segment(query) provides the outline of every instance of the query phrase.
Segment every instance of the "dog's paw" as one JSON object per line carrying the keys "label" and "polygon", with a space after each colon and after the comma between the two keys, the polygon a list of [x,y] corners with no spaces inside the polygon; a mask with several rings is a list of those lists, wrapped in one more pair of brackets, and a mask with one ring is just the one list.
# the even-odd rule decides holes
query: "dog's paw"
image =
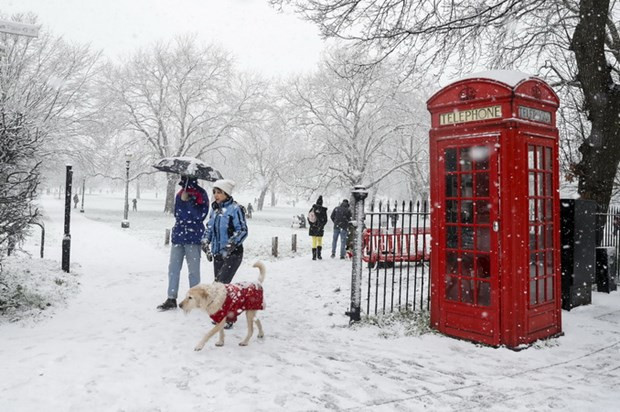
{"label": "dog's paw", "polygon": [[224,346],[224,342],[216,342],[215,345],[216,347],[220,347]]}
{"label": "dog's paw", "polygon": [[194,351],[201,351],[203,349],[204,345],[197,345],[194,349]]}
{"label": "dog's paw", "polygon": [[264,334],[258,334],[257,337],[261,339],[264,338]]}
{"label": "dog's paw", "polygon": [[239,346],[247,346],[248,344],[248,342],[242,341],[243,342],[239,342]]}

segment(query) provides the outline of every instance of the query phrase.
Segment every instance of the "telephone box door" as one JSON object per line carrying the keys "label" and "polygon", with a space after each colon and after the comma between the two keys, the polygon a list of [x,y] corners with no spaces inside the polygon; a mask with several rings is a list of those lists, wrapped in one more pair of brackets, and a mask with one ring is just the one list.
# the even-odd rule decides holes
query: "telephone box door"
{"label": "telephone box door", "polygon": [[441,273],[439,285],[439,299],[442,309],[438,327],[444,333],[497,346],[500,338],[500,269],[499,265],[500,249],[498,229],[499,225],[499,177],[498,172],[499,136],[475,138],[468,136],[438,143],[438,181],[444,213],[439,213],[439,227],[442,228],[439,241],[445,246],[439,249],[439,264]]}

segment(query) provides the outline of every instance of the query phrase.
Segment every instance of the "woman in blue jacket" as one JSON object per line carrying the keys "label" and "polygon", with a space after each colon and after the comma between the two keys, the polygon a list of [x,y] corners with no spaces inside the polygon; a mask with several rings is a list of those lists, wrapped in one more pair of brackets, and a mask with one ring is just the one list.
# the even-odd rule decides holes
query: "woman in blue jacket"
{"label": "woman in blue jacket", "polygon": [[172,229],[170,257],[168,271],[168,283],[167,300],[156,308],[162,311],[176,308],[181,269],[185,258],[188,268],[190,288],[200,283],[200,265],[201,241],[205,231],[204,221],[209,211],[209,200],[206,191],[198,185],[196,178],[182,176],[179,184],[182,188],[175,197],[175,224]]}
{"label": "woman in blue jacket", "polygon": [[208,257],[213,256],[215,281],[227,284],[231,282],[243,259],[243,242],[248,234],[248,230],[245,215],[241,207],[232,199],[232,192],[235,184],[232,180],[222,179],[215,182],[213,186],[213,193],[215,200],[212,204],[212,209],[203,239],[203,249]]}

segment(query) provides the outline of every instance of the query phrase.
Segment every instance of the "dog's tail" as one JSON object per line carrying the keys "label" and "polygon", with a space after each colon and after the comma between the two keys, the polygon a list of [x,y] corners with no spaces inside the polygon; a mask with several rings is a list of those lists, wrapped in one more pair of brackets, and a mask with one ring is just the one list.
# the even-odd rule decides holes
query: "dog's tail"
{"label": "dog's tail", "polygon": [[260,273],[259,275],[259,279],[258,280],[260,284],[262,284],[265,278],[266,273],[266,269],[264,264],[260,261],[258,261],[254,263],[253,266],[254,267],[258,268]]}

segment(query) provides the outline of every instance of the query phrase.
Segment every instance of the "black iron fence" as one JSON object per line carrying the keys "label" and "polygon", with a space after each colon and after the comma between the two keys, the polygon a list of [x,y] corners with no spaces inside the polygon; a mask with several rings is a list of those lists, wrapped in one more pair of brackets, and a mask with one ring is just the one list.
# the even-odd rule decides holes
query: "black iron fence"
{"label": "black iron fence", "polygon": [[362,296],[361,308],[368,315],[373,315],[407,311],[428,310],[430,303],[430,258],[430,224],[428,202],[411,202],[381,202],[371,205],[365,214],[364,227],[362,238],[362,261],[365,268],[362,272],[361,286]]}
{"label": "black iron fence", "polygon": [[[597,214],[597,247],[610,247],[615,249],[615,255],[616,259],[620,259],[620,205],[610,205],[607,210],[600,208]],[[611,274],[615,276],[616,282],[620,281],[620,264],[612,266],[615,273]]]}

